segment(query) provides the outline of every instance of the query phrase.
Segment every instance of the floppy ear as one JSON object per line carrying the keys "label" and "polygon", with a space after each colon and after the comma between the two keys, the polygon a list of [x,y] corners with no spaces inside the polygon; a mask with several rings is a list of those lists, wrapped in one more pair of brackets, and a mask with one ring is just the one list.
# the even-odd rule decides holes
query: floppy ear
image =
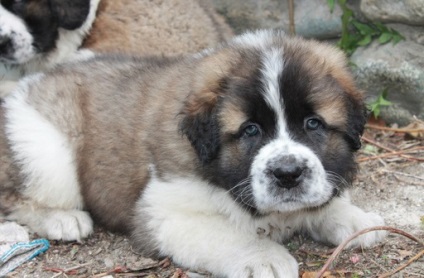
{"label": "floppy ear", "polygon": [[224,93],[228,76],[233,66],[231,57],[234,57],[234,52],[231,56],[225,51],[217,51],[201,59],[195,70],[196,74],[191,85],[191,92],[185,101],[184,106],[180,114],[183,116],[179,126],[180,131],[186,136],[195,150],[199,158],[203,165],[209,163],[218,156],[221,143],[219,117],[219,105]]}
{"label": "floppy ear", "polygon": [[195,150],[199,158],[203,165],[207,164],[215,158],[218,154],[220,146],[219,125],[217,115],[217,109],[218,95],[212,92],[192,93],[187,99],[182,114],[184,115],[179,127],[181,132],[186,136]]}
{"label": "floppy ear", "polygon": [[351,147],[351,149],[355,151],[361,148],[361,137],[363,133],[368,113],[365,105],[362,99],[357,99],[353,97],[349,97],[348,114],[348,128],[345,136]]}
{"label": "floppy ear", "polygon": [[57,17],[59,26],[65,29],[72,30],[76,29],[82,26],[86,19],[89,13],[90,9],[90,0],[50,0],[51,7],[53,12]]}

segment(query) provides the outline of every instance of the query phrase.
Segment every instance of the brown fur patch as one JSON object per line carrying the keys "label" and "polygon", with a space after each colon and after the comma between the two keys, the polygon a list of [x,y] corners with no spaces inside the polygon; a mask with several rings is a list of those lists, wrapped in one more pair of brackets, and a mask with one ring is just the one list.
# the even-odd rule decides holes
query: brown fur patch
{"label": "brown fur patch", "polygon": [[189,52],[195,52],[214,46],[220,42],[231,38],[233,34],[231,28],[226,24],[224,19],[217,13],[208,1],[202,1],[170,0],[166,1],[158,0],[147,1],[133,0],[101,0],[97,16],[89,35],[82,46],[99,52],[123,52],[147,55],[166,55],[183,54]]}

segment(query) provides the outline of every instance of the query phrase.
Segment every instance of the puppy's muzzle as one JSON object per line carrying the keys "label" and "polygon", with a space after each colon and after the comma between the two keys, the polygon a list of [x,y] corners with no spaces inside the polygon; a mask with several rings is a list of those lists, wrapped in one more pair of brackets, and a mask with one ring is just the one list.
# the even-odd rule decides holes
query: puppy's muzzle
{"label": "puppy's muzzle", "polygon": [[287,155],[282,157],[281,157],[275,162],[269,165],[268,172],[272,179],[277,187],[289,189],[296,187],[300,185],[304,179],[308,170],[305,161],[297,159],[291,155]]}

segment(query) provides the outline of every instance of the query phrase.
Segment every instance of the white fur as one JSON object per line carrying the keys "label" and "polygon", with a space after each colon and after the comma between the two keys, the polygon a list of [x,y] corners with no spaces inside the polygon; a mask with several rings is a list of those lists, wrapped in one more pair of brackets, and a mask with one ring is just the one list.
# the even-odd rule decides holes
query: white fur
{"label": "white fur", "polygon": [[6,129],[6,133],[11,143],[11,148],[15,158],[21,167],[21,171],[25,178],[24,183],[25,187],[23,193],[25,196],[29,197],[45,207],[49,207],[65,209],[78,209],[82,207],[83,203],[76,175],[76,168],[74,154],[66,136],[60,132],[57,128],[27,102],[29,87],[38,82],[43,78],[43,74],[39,74],[28,77],[22,81],[19,88],[11,95],[5,99],[6,116],[7,120]]}
{"label": "white fur", "polygon": [[215,274],[223,275],[227,277],[248,277],[252,275],[256,277],[298,277],[297,263],[284,247],[266,237],[262,237],[257,231],[258,223],[246,212],[238,206],[224,190],[215,188],[200,180],[193,178],[180,178],[174,177],[168,181],[160,181],[156,179],[151,181],[137,205],[137,212],[148,216],[149,221],[145,224],[153,231],[152,235],[155,241],[159,243],[161,255],[170,255],[175,262],[193,268],[214,270]]}
{"label": "white fur", "polygon": [[[303,145],[290,140],[285,140],[281,138],[277,138],[263,147],[255,158],[251,170],[253,194],[257,208],[264,213],[275,211],[286,212],[293,211],[308,207],[313,207],[321,205],[331,199],[333,186],[327,180],[325,171],[319,159],[310,149]],[[278,161],[279,158],[291,156],[296,162],[301,163],[305,162],[307,167],[311,170],[309,177],[304,179],[300,185],[302,194],[288,188],[283,194],[275,194],[275,185],[272,181],[267,172],[270,161]]]}
{"label": "white fur", "polygon": [[35,54],[35,50],[32,44],[33,43],[33,39],[31,35],[27,29],[24,22],[13,14],[0,5],[0,37],[10,38],[15,51],[10,57],[7,57],[7,61],[2,60],[0,56],[0,62],[11,62],[15,64],[24,63],[31,59]]}
{"label": "white fur", "polygon": [[40,236],[43,237],[54,240],[62,240],[71,241],[75,240],[80,241],[92,233],[93,229],[93,223],[91,218],[88,213],[80,210],[64,210],[48,208],[48,209],[38,207],[34,205],[27,204],[17,208],[13,213],[8,216],[8,220],[16,220],[20,223],[28,226]]}
{"label": "white fur", "polygon": [[283,54],[281,49],[271,48],[273,49],[268,50],[263,53],[263,58],[262,63],[263,67],[261,73],[263,74],[262,81],[264,85],[264,92],[265,99],[270,107],[273,109],[277,116],[277,126],[279,135],[285,139],[289,139],[285,122],[284,117],[284,113],[282,109],[283,104],[281,98],[279,82],[279,77],[281,76],[284,66],[283,58]]}
{"label": "white fur", "polygon": [[[215,274],[232,277],[298,277],[297,263],[294,259],[280,243],[299,231],[309,232],[315,239],[338,245],[357,230],[383,224],[382,218],[371,213],[366,213],[350,203],[348,196],[336,198],[327,206],[315,211],[300,210],[286,213],[271,213],[263,217],[253,217],[236,204],[226,191],[216,188],[197,178],[187,178],[171,177],[165,180],[152,179],[136,206],[136,214],[147,216],[146,224],[151,231],[152,238],[156,243],[162,255],[171,256],[176,263],[195,269],[206,269],[213,270]],[[368,247],[379,241],[385,236],[385,232],[374,232],[358,238],[350,245]]]}
{"label": "white fur", "polygon": [[278,32],[279,36],[284,36],[284,32],[282,31],[268,30],[256,30],[258,31],[251,32],[247,32],[234,38],[231,43],[241,48],[251,47],[263,50],[267,49],[269,46],[273,41],[275,37],[275,32]]}

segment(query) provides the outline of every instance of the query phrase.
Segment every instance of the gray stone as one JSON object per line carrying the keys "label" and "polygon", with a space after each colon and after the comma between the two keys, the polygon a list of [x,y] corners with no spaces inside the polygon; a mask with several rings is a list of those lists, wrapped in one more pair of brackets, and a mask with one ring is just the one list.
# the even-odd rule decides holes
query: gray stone
{"label": "gray stone", "polygon": [[424,25],[424,0],[401,0],[403,1],[395,0],[362,0],[360,6],[362,12],[369,20],[383,22],[394,22],[407,24],[414,25]]}
{"label": "gray stone", "polygon": [[[255,0],[213,0],[218,12],[224,15],[232,27],[239,33],[249,29],[268,28],[279,28],[289,32],[289,12],[287,0],[263,0],[259,1]],[[297,34],[306,37],[311,37],[321,39],[335,38],[341,33],[341,9],[336,5],[334,12],[331,12],[326,0],[315,1],[305,0],[294,0],[295,9],[295,26]]]}
{"label": "gray stone", "polygon": [[396,122],[402,125],[409,123],[414,116],[424,119],[424,46],[411,41],[402,41],[394,46],[392,43],[381,45],[375,42],[368,47],[359,49],[352,55],[351,60],[358,66],[354,69],[359,87],[364,90],[371,99],[377,97],[384,89],[388,89],[388,100],[392,101],[393,105],[382,110],[381,116],[390,123]]}
{"label": "gray stone", "polygon": [[391,23],[393,24],[387,24],[385,25],[391,28],[392,28],[397,31],[407,40],[409,40],[419,44],[424,45],[424,26],[413,26],[401,24]]}

